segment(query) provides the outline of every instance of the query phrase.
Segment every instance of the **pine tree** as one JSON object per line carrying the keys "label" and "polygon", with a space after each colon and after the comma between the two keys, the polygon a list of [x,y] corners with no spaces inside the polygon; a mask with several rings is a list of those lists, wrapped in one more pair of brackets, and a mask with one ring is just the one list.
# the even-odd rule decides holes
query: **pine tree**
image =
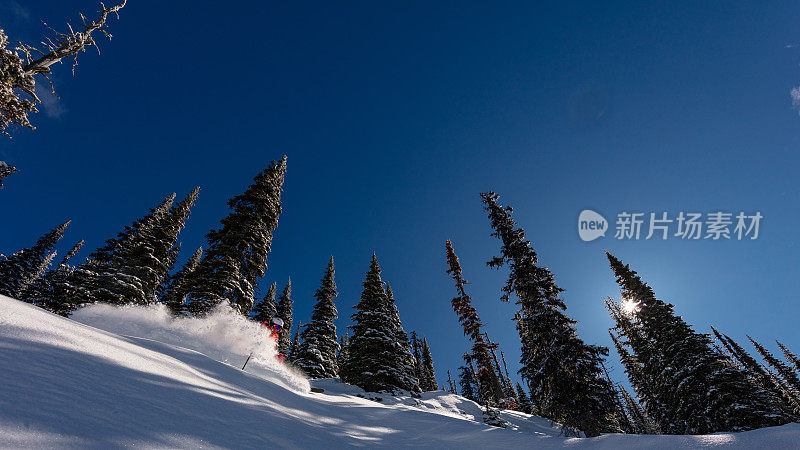
{"label": "pine tree", "polygon": [[162,297],[162,301],[167,307],[173,315],[181,316],[186,314],[185,293],[185,285],[188,279],[197,268],[202,257],[203,252],[203,248],[199,247],[192,255],[186,263],[171,279]]}
{"label": "pine tree", "polygon": [[156,286],[155,297],[156,301],[163,301],[164,296],[170,285],[174,276],[178,276],[176,272],[173,276],[173,273],[182,249],[182,245],[180,242],[176,242],[174,246],[168,252],[164,262],[164,267],[166,271],[165,275],[161,278],[161,282]]}
{"label": "pine tree", "polygon": [[[637,394],[638,398],[644,401],[649,415],[660,422],[660,430],[666,433],[677,433],[678,426],[669,421],[671,406],[666,404],[658,394],[656,389],[659,384],[658,373],[646,370],[636,355],[644,359],[657,356],[650,343],[634,325],[632,315],[624,314],[619,304],[607,299],[606,306],[616,324],[615,328],[609,330],[609,334],[621,359],[627,375]],[[629,347],[637,353],[635,355],[628,351]],[[616,335],[616,331],[621,336]]]}
{"label": "pine tree", "polygon": [[64,256],[57,267],[48,271],[41,277],[34,282],[23,289],[23,295],[27,301],[51,312],[64,316],[68,316],[73,309],[73,304],[72,299],[69,295],[69,291],[64,288],[66,279],[74,268],[68,264],[69,260],[74,257],[83,245],[85,241],[81,240],[73,246],[71,250]]}
{"label": "pine tree", "polygon": [[785,346],[780,342],[776,340],[777,345],[780,347],[786,358],[794,367],[796,372],[800,374],[800,357],[793,353]]}
{"label": "pine tree", "polygon": [[338,294],[335,282],[335,269],[333,257],[331,257],[320,285],[314,295],[316,301],[310,322],[302,332],[302,343],[299,347],[295,364],[299,367],[312,379],[323,378],[335,378],[339,376],[339,366],[337,360],[337,354],[340,350],[340,346],[337,340],[336,327],[334,321],[339,317],[334,301]]}
{"label": "pine tree", "polygon": [[[52,284],[57,274],[68,269],[67,263],[80,249],[85,242],[82,240],[75,244],[72,248],[61,260],[55,268],[45,271],[31,283],[25,285],[21,290],[19,295],[19,299],[42,307],[42,301],[53,295],[52,288]],[[48,266],[57,252],[54,251],[47,256],[45,265]]]}
{"label": "pine tree", "polygon": [[618,404],[619,411],[617,415],[620,426],[620,431],[625,434],[636,434],[637,430],[631,418],[625,405],[625,401],[621,392],[621,387],[615,389],[615,398]]}
{"label": "pine tree", "polygon": [[533,406],[528,395],[520,384],[516,382],[516,398],[518,406],[520,411],[528,414],[532,414]]}
{"label": "pine tree", "polygon": [[344,373],[348,366],[347,362],[349,357],[349,336],[347,332],[341,336],[339,343],[339,351],[337,355],[337,361],[339,369],[339,378],[343,380],[350,376]]}
{"label": "pine tree", "polygon": [[458,368],[459,386],[461,390],[461,395],[466,398],[473,401],[478,402],[479,400],[477,393],[478,391],[478,385],[473,372],[468,366],[461,366]]}
{"label": "pine tree", "polygon": [[421,350],[422,352],[422,378],[420,381],[420,387],[423,392],[433,391],[437,389],[437,385],[432,357],[426,338],[423,337]]}
{"label": "pine tree", "polygon": [[68,253],[64,256],[60,262],[58,267],[66,266],[71,259],[78,253],[85,243],[85,240],[80,240],[72,247]]}
{"label": "pine tree", "polygon": [[[737,363],[740,370],[744,371],[751,380],[760,387],[765,390],[770,391],[777,397],[783,398],[789,402],[797,401],[782,385],[782,383],[776,383],[777,380],[754,358],[740,345],[734,340],[727,335],[721,333],[712,326],[712,331],[723,347],[729,353],[732,363]],[[794,407],[791,403],[785,405],[787,411],[791,411]],[[796,406],[800,406],[799,402]]]}
{"label": "pine tree", "polygon": [[290,347],[290,339],[293,320],[293,301],[291,297],[291,279],[288,280],[282,293],[278,297],[276,316],[283,320],[284,325],[279,335],[279,340],[278,351],[282,354],[287,355]]}
{"label": "pine tree", "polygon": [[604,363],[600,362],[606,381],[612,386],[615,410],[614,416],[616,417],[617,429],[613,432],[620,433],[632,433],[632,426],[628,415],[619,391],[612,381],[608,371]]}
{"label": "pine tree", "polygon": [[490,340],[488,333],[484,332],[484,336],[494,365],[492,370],[494,374],[493,378],[497,384],[496,389],[497,395],[500,399],[500,403],[503,404],[509,399],[513,399],[515,395],[509,379],[504,375],[497,358],[495,350],[499,348],[499,344]]}
{"label": "pine tree", "polygon": [[411,331],[411,345],[412,355],[414,358],[414,375],[417,380],[421,383],[423,370],[422,369],[421,345],[418,339],[415,331]]}
{"label": "pine tree", "polygon": [[507,363],[504,356],[504,352],[498,347],[503,365],[504,377],[506,385],[508,389],[507,396],[511,397],[515,397],[516,393],[514,386],[512,384],[510,376],[508,372]]}
{"label": "pine tree", "polygon": [[32,290],[33,285],[40,281],[49,270],[53,260],[58,253],[54,251],[45,256],[45,257],[36,271],[32,276],[28,277],[22,287],[14,296],[16,299],[32,303],[32,302],[28,300],[30,288]]}
{"label": "pine tree", "polygon": [[500,417],[499,410],[493,408],[487,404],[484,407],[484,417],[483,419],[485,423],[491,426],[503,428],[507,428],[509,425],[509,423]]}
{"label": "pine tree", "polygon": [[447,372],[447,384],[448,388],[447,391],[453,394],[458,394],[455,384],[452,379],[450,373],[449,369],[445,372]]}
{"label": "pine tree", "polygon": [[74,296],[78,304],[100,302],[118,305],[127,304],[145,305],[155,303],[174,262],[178,236],[188,217],[191,208],[199,192],[199,188],[195,188],[180,203],[174,204],[175,194],[170,195],[158,206],[150,210],[148,214],[123,230],[90,255],[89,260],[70,273],[69,284],[74,291]]}
{"label": "pine tree", "polygon": [[769,365],[788,386],[796,392],[800,392],[800,380],[791,368],[777,358],[759,343],[747,334],[748,339],[752,343],[762,357]]}
{"label": "pine tree", "polygon": [[237,310],[246,315],[254,302],[254,287],[258,279],[264,275],[273,235],[281,210],[281,192],[286,169],[286,156],[278,162],[274,161],[263,171],[254,178],[254,182],[245,192],[230,199],[228,205],[232,212],[221,221],[222,228],[207,233],[208,247],[203,258],[187,284],[188,311],[196,315],[206,315],[215,307],[226,300]]}
{"label": "pine tree", "polygon": [[575,326],[576,322],[564,313],[566,306],[560,296],[563,289],[556,285],[553,274],[546,268],[539,267],[536,253],[525,238],[524,230],[517,228],[511,216],[512,209],[497,204],[499,196],[492,192],[481,194],[495,236],[502,242],[501,255],[488,262],[489,267],[498,267],[507,263],[510,267],[509,279],[503,290],[502,300],[507,302],[512,293],[516,294],[520,308],[515,317],[522,346],[520,373],[536,398],[535,402],[545,416],[568,427],[581,429],[587,437],[597,436],[602,432],[615,429],[613,390],[603,378],[600,364],[608,351],[603,347],[585,344],[578,336]]}
{"label": "pine tree", "polygon": [[457,294],[451,301],[451,305],[456,313],[463,328],[465,336],[468,336],[472,343],[472,355],[478,366],[477,378],[479,395],[482,401],[497,404],[500,398],[500,392],[498,380],[492,367],[489,352],[489,347],[484,339],[482,331],[483,325],[475,309],[471,303],[471,297],[467,294],[465,286],[468,282],[463,276],[459,260],[454,251],[451,241],[447,239],[445,247],[448,267],[447,273],[451,275],[455,283]]}
{"label": "pine tree", "polygon": [[117,255],[122,261],[119,266],[121,273],[139,278],[143,296],[135,299],[128,299],[129,303],[140,304],[149,304],[156,303],[164,290],[165,284],[174,265],[180,250],[180,246],[177,241],[180,232],[186,224],[192,207],[199,194],[198,186],[183,199],[171,207],[168,213],[154,223],[153,227],[141,227],[127,251]]}
{"label": "pine tree", "polygon": [[255,321],[261,323],[265,322],[269,323],[273,317],[275,317],[277,313],[276,300],[276,295],[277,283],[273,283],[269,288],[267,293],[262,300],[255,304],[250,313],[250,318]]}
{"label": "pine tree", "polygon": [[634,434],[647,434],[651,435],[655,434],[659,434],[657,427],[642,408],[622,386],[618,386],[619,391],[624,401],[628,416],[631,420]]}
{"label": "pine tree", "polygon": [[355,306],[356,312],[351,317],[355,325],[349,327],[354,332],[347,347],[347,359],[341,363],[343,381],[356,385],[367,391],[379,392],[383,391],[394,392],[399,389],[415,392],[419,391],[417,380],[406,375],[405,357],[396,341],[396,335],[385,290],[380,276],[381,272],[377,257],[373,254],[370,269],[366,275],[360,300]]}
{"label": "pine tree", "polygon": [[[710,337],[694,332],[674,311],[674,306],[657,299],[653,291],[635,272],[608,253],[606,253],[621,289],[622,297],[637,306],[631,313],[636,317],[633,326],[619,327],[647,379],[652,383],[648,388],[637,384],[643,380],[630,379],[640,397],[645,401],[645,409],[661,427],[662,433],[705,434],[723,431],[741,431],[786,423],[792,419],[780,410],[778,399],[771,393],[754,384],[744,371],[738,369],[722,354],[712,348]],[[659,408],[650,408],[648,403],[654,399]],[[635,328],[636,334],[627,330]]]}
{"label": "pine tree", "polygon": [[52,230],[37,240],[33,247],[20,250],[9,257],[0,255],[0,295],[16,298],[20,296],[24,287],[37,279],[46,271],[55,255],[52,251],[71,222],[67,221]]}
{"label": "pine tree", "polygon": [[[387,312],[391,320],[395,338],[396,352],[400,360],[400,365],[399,370],[401,370],[403,378],[415,382],[418,386],[420,382],[416,375],[416,361],[412,353],[412,347],[407,334],[404,329],[394,297],[392,289],[387,282],[386,289],[386,300]],[[417,388],[409,390],[416,392]]]}
{"label": "pine tree", "polygon": [[114,237],[107,240],[104,245],[90,254],[87,261],[70,271],[56,288],[69,298],[70,306],[63,306],[67,310],[72,310],[83,305],[98,302],[120,305],[137,300],[144,299],[146,295],[142,280],[132,274],[135,251],[141,247],[145,239],[144,235],[167,216],[174,202],[175,194],[171,194],[157,206],[149,210],[148,214],[127,226]]}
{"label": "pine tree", "polygon": [[300,344],[299,334],[300,336],[300,330],[303,326],[302,322],[298,322],[298,326],[296,328],[292,339],[289,347],[288,354],[287,358],[289,362],[295,363],[297,358]]}
{"label": "pine tree", "polygon": [[166,217],[173,205],[176,197],[175,192],[163,199],[161,203],[154,208],[149,209],[148,213],[143,217],[124,227],[122,231],[118,232],[116,236],[105,241],[104,245],[93,252],[89,255],[88,260],[92,266],[98,266],[110,264],[114,262],[114,258],[121,254],[128,254],[132,253],[131,248],[135,247],[137,242],[141,242],[141,237],[138,236],[142,231],[154,228],[158,223]]}

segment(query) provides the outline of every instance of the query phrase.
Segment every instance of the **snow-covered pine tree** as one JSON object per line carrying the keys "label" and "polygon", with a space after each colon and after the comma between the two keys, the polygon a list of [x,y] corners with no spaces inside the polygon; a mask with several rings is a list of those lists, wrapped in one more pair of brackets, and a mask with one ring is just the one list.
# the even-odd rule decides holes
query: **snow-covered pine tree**
{"label": "snow-covered pine tree", "polygon": [[458,257],[454,251],[451,241],[447,240],[445,245],[446,261],[449,267],[447,273],[451,275],[455,283],[457,294],[450,302],[464,330],[464,334],[473,342],[471,356],[477,364],[477,370],[478,394],[482,401],[496,405],[500,398],[501,394],[499,382],[492,366],[489,354],[489,347],[484,339],[482,329],[483,325],[476,311],[471,302],[471,297],[466,293],[465,286],[469,282],[463,277],[462,270]]}
{"label": "snow-covered pine tree", "polygon": [[[10,165],[4,161],[0,161],[0,190],[3,186],[2,182],[3,179],[18,171],[19,170]],[[0,28],[0,42],[4,37],[2,30]]]}
{"label": "snow-covered pine tree", "polygon": [[405,370],[405,356],[397,351],[400,347],[397,343],[388,301],[381,277],[381,270],[376,256],[373,254],[369,270],[366,275],[360,300],[355,306],[356,312],[350,316],[355,325],[349,326],[353,333],[347,346],[347,358],[340,362],[342,378],[345,382],[356,385],[367,391],[378,392],[395,392],[399,389],[413,392],[420,389],[415,378],[407,377]]}
{"label": "snow-covered pine tree", "polygon": [[182,246],[181,242],[177,242],[169,251],[165,260],[165,266],[167,269],[166,274],[156,288],[155,297],[155,301],[162,301],[163,298],[168,288],[172,281],[174,269],[180,256]]}
{"label": "snow-covered pine tree", "polygon": [[[747,335],[747,337],[756,348],[758,352],[767,363],[772,370],[760,364],[756,370],[760,370],[761,379],[771,384],[771,391],[775,392],[777,396],[785,400],[786,411],[795,416],[796,421],[800,419],[800,383],[797,376],[792,369],[773,355],[760,344]],[[755,361],[745,350],[729,337],[725,336],[731,346],[736,349],[738,359],[749,365]]]}
{"label": "snow-covered pine tree", "polygon": [[58,267],[61,267],[67,265],[69,260],[76,256],[85,243],[86,242],[83,240],[78,241],[62,259],[60,262]]}
{"label": "snow-covered pine tree", "polygon": [[314,295],[316,301],[310,321],[302,332],[302,342],[298,348],[297,356],[294,361],[295,365],[299,367],[312,379],[325,378],[335,378],[339,376],[339,370],[336,353],[340,351],[340,346],[337,340],[336,327],[334,321],[339,317],[334,301],[338,294],[335,282],[335,269],[333,257],[331,257],[320,284]]}
{"label": "snow-covered pine tree", "polygon": [[473,372],[468,366],[463,366],[463,365],[458,368],[458,376],[459,380],[458,383],[461,391],[461,395],[466,398],[473,401],[478,402],[479,400],[477,393],[478,391],[478,385]]}
{"label": "snow-covered pine tree", "polygon": [[508,395],[512,397],[516,396],[516,392],[511,380],[509,372],[508,373],[507,363],[505,359],[504,353],[498,344],[498,349],[500,353],[503,366],[505,381],[507,383],[508,391]]}
{"label": "snow-covered pine tree", "polygon": [[258,302],[254,305],[250,312],[250,318],[255,321],[261,323],[265,322],[269,323],[274,316],[275,318],[277,309],[276,304],[276,295],[277,283],[272,283],[269,288],[266,295]]}
{"label": "snow-covered pine tree", "polygon": [[26,285],[32,283],[47,270],[54,255],[53,250],[69,225],[71,221],[66,221],[38,239],[34,246],[20,250],[8,257],[0,255],[0,294],[17,299]]}
{"label": "snow-covered pine tree", "polygon": [[57,255],[57,251],[54,251],[48,254],[44,259],[36,272],[24,282],[23,286],[15,295],[16,298],[24,301],[27,297],[27,291],[32,285],[38,281],[50,270],[52,262]]}
{"label": "snow-covered pine tree", "polygon": [[631,423],[621,395],[619,391],[612,381],[608,371],[604,363],[603,362],[602,366],[605,377],[608,383],[612,386],[616,410],[615,415],[618,428],[617,433],[624,433],[629,434],[633,433],[633,427]]}
{"label": "snow-covered pine tree", "polygon": [[516,389],[516,398],[519,411],[529,414],[532,414],[533,406],[528,395],[524,390],[520,383],[516,383],[515,387]]}
{"label": "snow-covered pine tree", "polygon": [[41,277],[23,289],[23,295],[26,300],[40,307],[49,311],[66,317],[73,309],[73,304],[72,299],[69,295],[70,291],[65,288],[65,281],[74,268],[67,263],[73,257],[74,257],[83,245],[84,241],[82,240],[75,244],[72,248],[62,259],[57,267],[48,271]]}
{"label": "snow-covered pine tree", "polygon": [[102,265],[112,263],[115,256],[119,253],[126,252],[130,252],[130,248],[134,247],[138,234],[144,229],[155,227],[157,223],[165,217],[166,217],[173,205],[177,194],[173,193],[163,199],[161,203],[155,207],[150,209],[146,215],[138,219],[131,224],[126,226],[112,238],[106,240],[103,246],[96,249],[89,255],[88,260],[92,262],[92,265]]}
{"label": "snow-covered pine tree", "polygon": [[400,360],[400,369],[403,373],[403,378],[409,381],[412,385],[416,384],[417,388],[409,389],[413,392],[419,391],[420,380],[416,376],[416,361],[412,353],[412,347],[409,341],[408,334],[405,332],[394,297],[392,289],[387,282],[386,289],[386,304],[389,316],[392,322],[392,326],[394,330],[395,338],[396,351]]}
{"label": "snow-covered pine tree", "polygon": [[281,211],[281,194],[286,168],[286,155],[279,162],[274,161],[254,178],[254,182],[245,192],[230,199],[228,205],[232,212],[221,221],[222,227],[207,234],[208,246],[199,266],[193,273],[187,285],[187,308],[190,313],[203,316],[225,300],[245,315],[254,304],[254,287],[257,281],[265,272],[272,239]]}
{"label": "snow-covered pine tree", "polygon": [[652,420],[642,408],[636,400],[620,385],[618,385],[618,389],[625,404],[628,416],[630,419],[634,434],[647,434],[651,435],[655,434],[659,434],[658,428]]}
{"label": "snow-covered pine tree", "polygon": [[337,354],[337,362],[339,369],[339,378],[343,380],[348,377],[344,374],[344,370],[346,370],[347,362],[349,355],[349,336],[346,331],[339,339],[339,351]]}
{"label": "snow-covered pine tree", "polygon": [[421,384],[422,378],[422,364],[421,351],[420,349],[421,345],[418,339],[415,330],[411,332],[410,340],[412,355],[414,358],[414,375]]}
{"label": "snow-covered pine tree", "polygon": [[[609,330],[609,334],[621,359],[627,375],[639,399],[643,402],[648,413],[659,426],[661,431],[667,434],[673,433],[680,427],[671,421],[673,416],[669,411],[670,407],[665,399],[659,396],[657,374],[651,370],[647,370],[639,360],[638,356],[644,359],[658,357],[650,343],[634,325],[633,315],[624,313],[620,305],[607,298],[606,307],[616,323],[615,327]],[[635,354],[630,353],[635,350]]]}
{"label": "snow-covered pine tree", "polygon": [[793,419],[780,408],[780,401],[770,392],[753,383],[744,371],[735,367],[725,356],[712,348],[710,339],[707,335],[694,332],[686,322],[674,313],[674,306],[657,299],[652,289],[629,267],[607,252],[607,256],[620,286],[622,297],[637,306],[632,312],[635,316],[635,327],[648,342],[651,350],[641,353],[633,345],[634,355],[654,383],[653,392],[667,407],[660,411],[665,417],[656,419],[664,429],[667,420],[666,433],[705,434],[724,431],[741,431],[786,423]]}
{"label": "snow-covered pine tree", "polygon": [[[69,268],[67,263],[80,249],[85,242],[82,240],[75,244],[72,248],[61,260],[57,266],[40,274],[33,282],[25,285],[20,291],[18,299],[41,306],[40,302],[44,299],[52,295],[52,282],[56,274]],[[49,266],[56,253],[55,251],[48,255],[46,266]]]}
{"label": "snow-covered pine tree", "polygon": [[175,194],[171,194],[157,206],[149,210],[148,214],[127,226],[113,238],[108,239],[103,246],[91,253],[87,261],[70,271],[57,288],[63,290],[72,303],[70,310],[86,304],[99,302],[119,305],[146,298],[144,282],[131,272],[136,272],[133,257],[145,244],[149,230],[153,229],[168,215],[174,202]]}
{"label": "snow-covered pine tree", "polygon": [[718,331],[712,326],[711,328],[714,334],[723,347],[728,353],[732,363],[737,364],[737,368],[744,371],[751,380],[757,385],[763,389],[771,392],[778,398],[783,400],[783,409],[788,413],[800,414],[800,398],[792,392],[786,384],[767,369],[748,353],[745,349],[729,336]]}
{"label": "snow-covered pine tree", "polygon": [[512,209],[498,204],[498,195],[492,192],[481,194],[493,230],[492,234],[502,242],[501,255],[488,262],[489,267],[498,267],[508,263],[510,267],[509,279],[503,290],[502,300],[507,302],[512,293],[516,294],[520,308],[515,317],[521,342],[521,376],[528,384],[543,415],[567,427],[581,429],[588,438],[606,431],[615,429],[613,390],[603,378],[600,363],[607,350],[603,347],[585,344],[579,337],[575,328],[576,321],[564,314],[566,306],[559,294],[564,290],[556,285],[553,274],[546,267],[539,267],[536,253],[525,238],[524,230],[516,227],[511,215]]}
{"label": "snow-covered pine tree", "polygon": [[796,393],[800,393],[800,380],[793,370],[787,365],[776,357],[764,347],[747,334],[746,336],[757,350],[762,357],[778,376]]}
{"label": "snow-covered pine tree", "polygon": [[496,391],[501,404],[515,397],[515,394],[511,385],[510,379],[505,376],[496,355],[496,350],[499,350],[499,343],[493,342],[489,337],[487,332],[484,332],[485,341],[487,345],[493,364],[492,370],[494,374],[493,377],[497,384]]}
{"label": "snow-covered pine tree", "polygon": [[299,334],[300,336],[300,330],[304,327],[302,322],[298,322],[298,326],[296,328],[291,341],[290,344],[287,357],[288,361],[294,363],[297,357],[300,343]]}
{"label": "snow-covered pine tree", "polygon": [[435,376],[434,366],[432,357],[429,346],[425,337],[423,337],[422,344],[422,379],[420,382],[420,387],[423,392],[433,391],[437,389],[437,384]]}
{"label": "snow-covered pine tree", "polygon": [[276,307],[276,316],[282,319],[284,324],[282,329],[279,334],[279,341],[278,350],[281,354],[288,355],[290,347],[291,332],[293,321],[293,301],[291,295],[291,279],[289,278],[281,294],[278,295],[278,301]]}
{"label": "snow-covered pine tree", "polygon": [[167,214],[157,220],[152,226],[142,226],[136,234],[130,246],[116,255],[122,263],[119,265],[121,273],[138,278],[141,282],[142,297],[127,300],[130,303],[142,305],[156,303],[164,288],[164,284],[173,268],[180,249],[177,240],[180,232],[186,224],[192,207],[199,194],[198,186],[183,199],[172,206]]}
{"label": "snow-covered pine tree", "polygon": [[796,372],[800,375],[800,358],[794,353],[789,350],[785,345],[780,342],[776,340],[777,345],[779,346],[786,358],[793,366]]}
{"label": "snow-covered pine tree", "polygon": [[487,404],[484,406],[483,417],[483,422],[491,426],[505,428],[509,427],[509,423],[500,417],[499,410],[495,409]]}
{"label": "snow-covered pine tree", "polygon": [[141,219],[128,226],[114,238],[108,240],[105,245],[94,252],[88,261],[71,272],[71,284],[75,291],[75,298],[81,303],[101,302],[119,305],[124,304],[146,305],[156,303],[163,284],[174,264],[178,235],[185,224],[191,208],[200,190],[196,188],[182,200],[174,205],[175,194],[168,196],[162,203]]}
{"label": "snow-covered pine tree", "polygon": [[203,248],[199,247],[192,255],[188,261],[184,265],[175,275],[171,277],[170,281],[163,295],[161,300],[167,307],[173,315],[178,316],[185,315],[186,311],[185,296],[185,283],[198,266],[203,254]]}

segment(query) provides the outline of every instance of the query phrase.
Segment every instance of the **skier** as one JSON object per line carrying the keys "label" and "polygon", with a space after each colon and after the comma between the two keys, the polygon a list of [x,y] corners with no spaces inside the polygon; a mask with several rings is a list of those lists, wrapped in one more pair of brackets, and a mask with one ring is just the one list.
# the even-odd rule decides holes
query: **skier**
{"label": "skier", "polygon": [[[283,326],[283,320],[277,317],[271,318],[271,322],[265,321],[260,324],[267,328],[271,331],[271,336],[277,343]],[[251,358],[253,354],[252,350],[250,354],[247,358],[242,368],[243,371]],[[284,357],[281,353],[277,353],[276,357],[280,362],[284,362]]]}
{"label": "skier", "polygon": [[[270,322],[265,321],[261,324],[271,330],[271,338],[275,339],[276,343],[279,342],[280,334],[283,327],[283,320],[278,317],[273,317]],[[285,356],[278,352],[277,359],[283,363],[284,357]]]}

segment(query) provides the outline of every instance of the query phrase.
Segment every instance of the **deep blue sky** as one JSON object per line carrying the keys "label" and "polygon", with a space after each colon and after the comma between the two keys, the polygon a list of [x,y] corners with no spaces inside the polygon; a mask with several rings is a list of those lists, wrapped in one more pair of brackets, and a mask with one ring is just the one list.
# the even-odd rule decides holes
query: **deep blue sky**
{"label": "deep blue sky", "polygon": [[[467,344],[448,302],[455,290],[445,273],[444,240],[452,239],[470,284],[469,290],[491,337],[499,341],[516,371],[520,344],[511,318],[517,307],[497,301],[506,272],[487,269],[484,263],[499,250],[477,194],[491,189],[500,193],[563,289],[569,315],[579,320],[579,334],[589,342],[610,345],[604,296],[620,297],[603,253],[606,248],[631,265],[697,329],[708,333],[710,324],[742,340],[745,332],[769,345],[777,337],[799,351],[798,162],[800,119],[792,107],[788,91],[800,81],[800,36],[797,3],[707,2],[571,2],[560,5],[422,2],[414,3],[207,2],[132,0],[111,25],[114,41],[99,40],[103,54],[83,53],[74,79],[67,64],[54,68],[61,101],[33,119],[38,128],[0,142],[0,157],[21,168],[0,193],[0,252],[11,253],[67,218],[74,220],[62,247],[84,237],[88,244],[81,258],[172,191],[182,195],[198,184],[203,189],[182,239],[185,258],[226,213],[225,200],[242,191],[270,160],[289,155],[282,216],[274,239],[265,284],[293,277],[296,320],[308,320],[314,292],[330,254],[336,258],[340,326],[347,325],[373,250],[395,292],[404,326],[429,337],[440,383],[459,365]],[[588,244],[578,239],[577,213],[591,207],[613,221],[618,212],[762,212],[764,219],[758,241],[616,241],[611,235]],[[12,40],[35,41],[42,30],[39,18],[59,29],[79,11],[92,12],[98,3],[90,0],[1,2],[0,20]],[[624,377],[613,349],[614,378]]]}

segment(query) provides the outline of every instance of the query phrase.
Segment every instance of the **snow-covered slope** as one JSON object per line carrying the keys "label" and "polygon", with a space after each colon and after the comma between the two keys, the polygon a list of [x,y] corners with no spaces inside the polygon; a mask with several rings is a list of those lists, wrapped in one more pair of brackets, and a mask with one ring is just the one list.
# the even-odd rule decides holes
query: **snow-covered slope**
{"label": "snow-covered slope", "polygon": [[[334,448],[354,446],[465,448],[676,448],[727,447],[785,449],[800,447],[800,423],[749,432],[696,436],[641,436],[609,435],[591,439],[564,438],[547,420],[515,412],[503,412],[502,417],[514,425],[509,429],[492,428],[481,423],[479,406],[458,396],[439,392],[425,393],[422,399],[383,396],[380,402],[359,397],[370,394],[335,380],[319,380],[312,383],[325,389],[325,394],[310,394],[308,381],[274,361],[274,345],[258,327],[222,310],[208,319],[172,322],[164,312],[156,308],[146,309],[94,307],[78,312],[71,321],[17,301],[0,296],[0,448],[105,448],[126,446],[204,448]],[[251,350],[255,351],[246,372],[239,369]]]}

